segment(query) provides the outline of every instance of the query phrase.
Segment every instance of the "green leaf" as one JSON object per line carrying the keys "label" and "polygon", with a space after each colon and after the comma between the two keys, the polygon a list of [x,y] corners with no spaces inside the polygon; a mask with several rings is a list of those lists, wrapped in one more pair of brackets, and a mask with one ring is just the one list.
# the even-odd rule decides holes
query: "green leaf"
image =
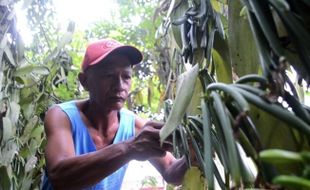
{"label": "green leaf", "polygon": [[5,142],[12,137],[14,133],[13,132],[13,126],[12,121],[8,118],[10,117],[4,117],[3,120],[3,134],[2,141]]}
{"label": "green leaf", "polygon": [[17,153],[18,148],[17,144],[13,141],[11,140],[7,140],[1,151],[0,158],[0,165],[4,165],[8,167],[9,169],[9,166],[12,162],[14,157],[18,152]]}
{"label": "green leaf", "polygon": [[7,167],[5,166],[0,166],[0,189],[4,189],[3,190],[7,189],[11,189],[11,182],[9,174],[8,176]]}
{"label": "green leaf", "polygon": [[[185,13],[189,6],[187,1],[183,1],[183,0],[178,3],[179,5],[174,8],[170,15],[170,19],[172,23],[173,22],[178,19],[183,18],[181,17],[185,16]],[[181,25],[176,25],[172,24],[171,27],[172,33],[175,41],[179,48],[182,48],[181,32]]]}
{"label": "green leaf", "polygon": [[22,109],[23,115],[26,119],[26,120],[30,120],[31,116],[35,113],[35,107],[36,105],[31,102],[32,103],[27,103],[22,105]]}
{"label": "green leaf", "polygon": [[4,51],[10,62],[13,66],[16,66],[16,63],[13,57],[11,50],[10,51],[9,46],[6,46],[4,49]]}
{"label": "green leaf", "polygon": [[10,103],[10,107],[8,111],[10,119],[13,125],[14,125],[17,123],[19,116],[20,112],[21,108],[20,110],[20,105],[17,103],[13,101],[11,102]]}
{"label": "green leaf", "polygon": [[232,69],[229,50],[228,44],[228,40],[226,39],[222,39],[217,32],[214,37],[214,44],[212,52],[212,56],[215,63],[217,77],[217,81],[219,82],[228,83],[232,83],[233,80],[232,75]]}
{"label": "green leaf", "polygon": [[201,113],[201,110],[199,108],[201,101],[201,97],[203,96],[202,92],[202,87],[201,83],[197,81],[195,84],[195,86],[194,90],[193,95],[189,104],[187,108],[186,113],[188,113],[190,115],[196,115]]}
{"label": "green leaf", "polygon": [[206,184],[202,175],[201,171],[196,167],[190,167],[192,168],[188,169],[184,176],[184,178],[182,184],[182,190],[205,190],[206,188]]}
{"label": "green leaf", "polygon": [[214,183],[213,164],[213,154],[211,136],[211,127],[212,129],[211,120],[211,115],[209,110],[205,101],[205,99],[202,99],[201,102],[202,111],[203,127],[203,143],[204,151],[203,149],[204,154],[205,166],[205,174],[207,179],[208,185],[209,188],[212,189],[214,188]]}
{"label": "green leaf", "polygon": [[276,32],[276,28],[274,25],[274,23],[270,10],[268,10],[268,6],[267,2],[263,1],[249,0],[249,2],[257,20],[263,33],[272,49],[278,56],[283,55],[283,51],[284,51]]}
{"label": "green leaf", "polygon": [[199,66],[197,63],[195,66],[188,71],[179,76],[178,81],[177,88],[177,92],[175,100],[173,104],[172,109],[169,115],[166,123],[162,129],[160,131],[160,139],[161,143],[172,133],[181,122],[182,119],[189,104],[193,94],[196,80],[198,75],[199,70]]}
{"label": "green leaf", "polygon": [[65,45],[71,42],[73,34],[72,32],[66,32],[61,38],[58,43],[57,47],[59,48],[57,49],[62,49]]}
{"label": "green leaf", "polygon": [[21,67],[17,69],[16,70],[13,74],[13,76],[18,76],[20,77],[24,75],[28,75],[30,73],[41,75],[46,75],[50,74],[49,70],[46,66],[40,65],[27,65],[22,67]]}
{"label": "green leaf", "polygon": [[32,137],[37,136],[39,135],[33,135],[34,132],[32,132],[35,127],[38,123],[39,119],[37,116],[33,116],[33,118],[29,119],[28,118],[28,123],[25,125],[23,133],[20,138],[20,139],[22,142],[23,143],[27,143],[30,139]]}
{"label": "green leaf", "polygon": [[221,4],[216,0],[212,0],[210,1],[212,6],[212,7],[216,12],[221,13],[222,12],[221,9]]}
{"label": "green leaf", "polygon": [[39,125],[37,126],[32,130],[31,135],[32,138],[37,139],[35,140],[39,142],[41,140],[43,132],[44,132],[44,130],[43,126]]}
{"label": "green leaf", "polygon": [[30,170],[34,169],[36,164],[38,160],[38,158],[36,156],[32,155],[28,158],[28,159],[25,165],[25,172],[29,172]]}
{"label": "green leaf", "polygon": [[249,25],[248,20],[244,19],[239,14],[242,8],[240,1],[228,1],[229,10],[228,21],[228,42],[230,54],[231,62],[233,68],[238,77],[240,77],[247,74],[254,73],[254,74],[258,73],[259,64],[259,60],[256,46],[251,29]]}

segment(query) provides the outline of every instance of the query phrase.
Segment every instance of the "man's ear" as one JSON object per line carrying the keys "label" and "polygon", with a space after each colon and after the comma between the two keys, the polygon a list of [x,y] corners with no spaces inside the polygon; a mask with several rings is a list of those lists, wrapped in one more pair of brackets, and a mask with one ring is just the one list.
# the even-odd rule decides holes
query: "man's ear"
{"label": "man's ear", "polygon": [[88,91],[87,77],[85,73],[79,73],[78,76],[78,78],[81,84],[86,91]]}

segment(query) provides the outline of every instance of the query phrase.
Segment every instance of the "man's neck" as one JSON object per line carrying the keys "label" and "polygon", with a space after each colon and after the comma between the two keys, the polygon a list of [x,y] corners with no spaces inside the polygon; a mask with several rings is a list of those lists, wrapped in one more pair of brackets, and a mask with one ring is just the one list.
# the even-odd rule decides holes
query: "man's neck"
{"label": "man's neck", "polygon": [[119,110],[103,109],[98,107],[97,104],[92,103],[89,101],[87,101],[84,108],[85,108],[84,111],[83,111],[86,117],[86,118],[90,123],[92,127],[104,133],[112,126],[114,126],[119,123]]}

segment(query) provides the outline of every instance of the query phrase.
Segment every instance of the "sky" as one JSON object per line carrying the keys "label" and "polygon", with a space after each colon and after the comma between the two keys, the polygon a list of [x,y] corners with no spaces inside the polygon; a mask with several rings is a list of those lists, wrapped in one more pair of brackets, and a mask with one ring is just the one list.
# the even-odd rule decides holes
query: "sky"
{"label": "sky", "polygon": [[[80,0],[52,0],[55,6],[56,16],[58,21],[59,21],[58,25],[62,28],[66,29],[69,21],[74,21],[76,25],[76,28],[83,30],[89,26],[96,21],[105,20],[111,18],[111,13],[115,12],[118,8],[118,4],[113,0],[86,0],[88,1]],[[15,8],[17,19],[17,27],[21,34],[23,39],[26,44],[30,44],[32,39],[31,35],[31,31],[27,25],[27,19],[25,10],[22,8],[24,1],[19,1]]]}
{"label": "sky", "polygon": [[79,27],[84,28],[88,26],[90,24],[95,21],[101,20],[105,20],[110,18],[112,12],[118,9],[118,5],[115,1],[111,0],[86,0],[88,1],[80,0],[53,0],[54,3],[56,7],[57,14],[60,20],[62,20],[66,21],[71,20],[75,21],[78,26]]}

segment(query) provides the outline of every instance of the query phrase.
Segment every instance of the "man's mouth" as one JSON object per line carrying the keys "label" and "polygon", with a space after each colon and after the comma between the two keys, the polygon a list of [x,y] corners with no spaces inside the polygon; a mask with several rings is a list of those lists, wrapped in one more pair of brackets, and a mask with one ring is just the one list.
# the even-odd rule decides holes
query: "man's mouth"
{"label": "man's mouth", "polygon": [[111,97],[110,99],[114,101],[125,101],[125,99],[121,97]]}

